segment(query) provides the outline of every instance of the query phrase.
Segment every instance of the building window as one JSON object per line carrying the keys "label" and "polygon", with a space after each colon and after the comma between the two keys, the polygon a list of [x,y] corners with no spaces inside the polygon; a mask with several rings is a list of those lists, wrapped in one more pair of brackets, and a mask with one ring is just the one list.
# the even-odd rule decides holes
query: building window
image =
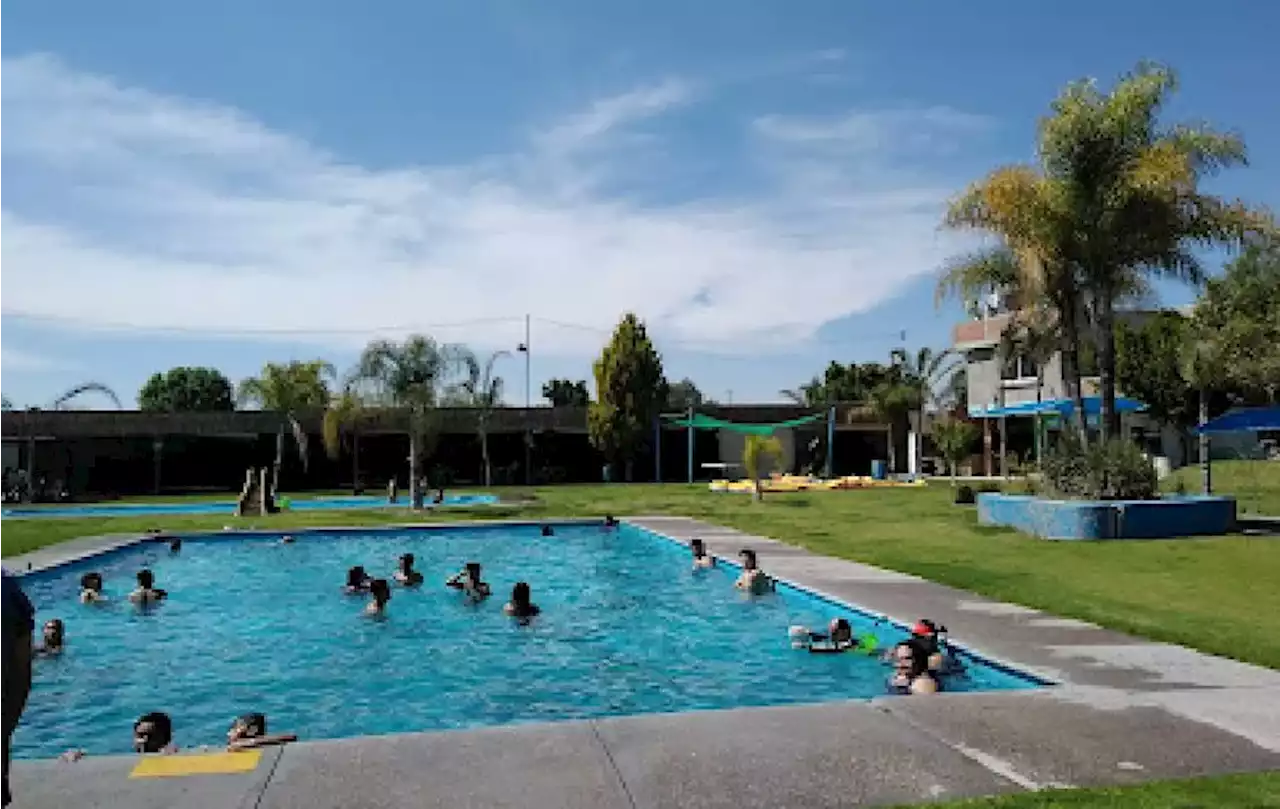
{"label": "building window", "polygon": [[1021,355],[1013,355],[1005,358],[1001,367],[1001,378],[1005,380],[1011,380],[1032,379],[1037,377],[1037,365],[1032,358]]}

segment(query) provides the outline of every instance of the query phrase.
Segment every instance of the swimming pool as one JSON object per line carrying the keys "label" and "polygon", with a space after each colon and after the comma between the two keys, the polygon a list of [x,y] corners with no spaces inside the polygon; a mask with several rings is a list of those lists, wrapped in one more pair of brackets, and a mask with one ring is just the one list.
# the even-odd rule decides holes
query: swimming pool
{"label": "swimming pool", "polygon": [[[633,526],[563,525],[544,538],[536,525],[488,525],[428,529],[306,533],[287,546],[273,536],[188,538],[177,556],[159,542],[134,546],[22,579],[42,621],[58,616],[66,621],[67,647],[61,658],[37,659],[33,691],[13,746],[17,757],[52,757],[74,746],[95,754],[128,752],[135,717],[159,709],[172,715],[179,745],[221,744],[232,716],[253,710],[267,713],[273,730],[311,739],[617,715],[825,701],[883,695],[887,667],[863,654],[813,655],[789,647],[787,629],[793,623],[819,627],[837,615],[849,618],[858,634],[875,632],[884,645],[903,633],[862,613],[790,587],[760,599],[746,599],[731,588],[737,570],[730,566],[693,573],[684,547]],[[428,582],[420,590],[395,589],[384,621],[361,616],[365,600],[340,593],[347,567],[360,563],[375,575],[389,574],[404,552],[413,552]],[[79,576],[90,569],[104,573],[108,595],[121,599],[141,566],[149,566],[171,598],[147,613],[119,601],[100,609],[76,601]],[[1032,678],[972,659],[966,677],[948,684],[955,690],[1020,689],[1041,685]],[[495,596],[477,607],[440,583],[468,560],[481,561]],[[518,626],[500,613],[513,582],[528,580],[544,612],[528,626]]]}
{"label": "swimming pool", "polygon": [[[235,514],[237,504],[233,501],[205,501],[207,502],[77,504],[6,508],[2,510],[3,517],[19,519],[32,518],[161,515],[190,515]],[[367,509],[408,506],[407,497],[396,504],[390,504],[384,496],[348,496],[340,497],[289,499],[288,508],[295,511],[318,510]],[[497,496],[489,494],[445,495],[443,506],[464,506],[491,505],[498,502]],[[426,507],[436,506],[428,499]]]}

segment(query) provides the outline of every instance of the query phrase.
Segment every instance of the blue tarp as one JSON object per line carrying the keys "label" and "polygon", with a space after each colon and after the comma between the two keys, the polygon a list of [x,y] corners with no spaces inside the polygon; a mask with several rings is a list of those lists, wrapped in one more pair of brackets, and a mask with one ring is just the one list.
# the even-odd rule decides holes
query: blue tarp
{"label": "blue tarp", "polygon": [[1197,427],[1196,433],[1238,432],[1245,431],[1255,432],[1266,430],[1280,430],[1280,406],[1271,406],[1267,407],[1245,408],[1230,411]]}
{"label": "blue tarp", "polygon": [[[1070,399],[1058,399],[1039,402],[1022,402],[1004,406],[970,406],[969,415],[975,418],[992,418],[1032,416],[1038,414],[1055,414],[1068,417],[1074,410],[1074,401]],[[1146,409],[1146,405],[1138,400],[1125,397],[1116,397],[1116,408],[1118,412],[1138,412]],[[1085,414],[1089,416],[1097,415],[1101,409],[1101,397],[1084,397],[1083,401]]]}

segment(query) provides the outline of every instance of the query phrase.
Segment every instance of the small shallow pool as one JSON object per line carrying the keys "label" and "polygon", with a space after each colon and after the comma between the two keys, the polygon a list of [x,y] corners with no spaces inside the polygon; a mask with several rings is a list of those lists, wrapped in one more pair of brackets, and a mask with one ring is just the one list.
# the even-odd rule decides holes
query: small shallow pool
{"label": "small shallow pool", "polygon": [[[232,717],[251,710],[267,713],[272,729],[314,739],[602,716],[866,698],[885,694],[886,665],[861,654],[815,655],[790,648],[786,629],[795,623],[821,627],[834,616],[848,617],[859,635],[874,631],[884,645],[902,636],[901,630],[852,609],[782,585],[774,595],[749,600],[733,590],[734,566],[692,573],[685,547],[632,526],[564,525],[545,538],[535,526],[491,526],[305,534],[286,546],[275,536],[189,538],[177,556],[158,543],[139,545],[22,579],[42,622],[56,616],[66,621],[67,647],[61,658],[37,659],[33,692],[13,744],[17,757],[51,757],[73,747],[95,754],[129,752],[133,719],[155,709],[171,714],[180,746],[220,744]],[[361,563],[374,575],[390,574],[400,553],[413,552],[428,582],[418,590],[396,588],[383,621],[361,616],[365,600],[340,593],[347,567]],[[1022,689],[1041,685],[1034,679],[970,658],[967,675],[947,683],[954,690]],[[471,606],[441,582],[468,560],[481,561],[495,596]],[[137,569],[150,566],[170,600],[145,613],[123,601]],[[527,580],[544,612],[528,626],[518,626],[500,612],[514,581]],[[113,605],[93,608],[77,602],[78,578],[89,569],[103,572]]]}
{"label": "small shallow pool", "polygon": [[[75,504],[4,508],[2,512],[4,518],[96,517],[113,516],[235,514],[237,504],[233,501],[208,501],[204,502]],[[320,510],[369,509],[408,506],[407,496],[403,496],[398,504],[390,504],[385,497],[371,496],[347,496],[340,497],[288,499],[288,509],[297,511]],[[463,506],[491,505],[498,502],[497,496],[489,494],[446,495],[442,506]],[[438,506],[428,499],[427,508]]]}

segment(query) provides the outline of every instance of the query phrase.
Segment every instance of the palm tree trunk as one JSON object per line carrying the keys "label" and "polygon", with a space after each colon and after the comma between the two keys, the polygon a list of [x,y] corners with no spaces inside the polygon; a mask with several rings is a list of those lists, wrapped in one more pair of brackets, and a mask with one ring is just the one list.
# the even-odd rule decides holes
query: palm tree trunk
{"label": "palm tree trunk", "polygon": [[423,508],[423,494],[420,483],[419,462],[418,452],[419,448],[419,442],[416,432],[411,432],[409,438],[409,488],[411,508],[417,510]]}
{"label": "palm tree trunk", "polygon": [[352,473],[353,477],[352,486],[353,495],[359,495],[361,490],[360,481],[359,452],[360,442],[360,438],[358,430],[353,430],[352,436],[353,440],[352,455]]}
{"label": "palm tree trunk", "polygon": [[284,448],[284,429],[282,425],[278,430],[276,438],[276,445],[272,473],[271,493],[274,497],[279,490],[279,477],[282,464]]}
{"label": "palm tree trunk", "polygon": [[1120,433],[1119,415],[1116,408],[1115,365],[1115,324],[1113,296],[1106,289],[1097,296],[1097,330],[1096,337],[1100,382],[1100,392],[1101,402],[1099,422],[1101,437],[1104,442],[1112,437],[1118,437]]}
{"label": "palm tree trunk", "polygon": [[487,427],[481,426],[479,434],[481,447],[483,471],[483,481],[486,488],[491,486],[491,464],[487,439]]}
{"label": "palm tree trunk", "polygon": [[1068,396],[1073,402],[1073,421],[1081,446],[1087,444],[1088,436],[1081,381],[1078,323],[1074,301],[1068,301],[1069,305],[1058,306],[1062,329],[1061,362],[1064,383]]}
{"label": "palm tree trunk", "polygon": [[[1035,451],[1037,470],[1042,466],[1044,443],[1044,419],[1038,408],[1033,417],[1034,421],[1033,426],[1034,430],[1033,437],[1035,445]],[[1042,403],[1043,399],[1043,384],[1044,380],[1043,363],[1037,363],[1036,386],[1036,401],[1038,407]]]}
{"label": "palm tree trunk", "polygon": [[886,476],[890,475],[896,472],[895,433],[891,418],[886,430],[887,440],[887,459],[888,467]]}
{"label": "palm tree trunk", "polygon": [[[1208,433],[1201,431],[1198,436],[1198,447],[1201,470],[1202,488],[1202,494],[1207,495],[1212,493],[1211,465],[1210,456],[1210,439]],[[1207,389],[1202,387],[1199,393],[1199,408],[1198,417],[1199,423],[1202,427],[1209,420],[1209,397]]]}

